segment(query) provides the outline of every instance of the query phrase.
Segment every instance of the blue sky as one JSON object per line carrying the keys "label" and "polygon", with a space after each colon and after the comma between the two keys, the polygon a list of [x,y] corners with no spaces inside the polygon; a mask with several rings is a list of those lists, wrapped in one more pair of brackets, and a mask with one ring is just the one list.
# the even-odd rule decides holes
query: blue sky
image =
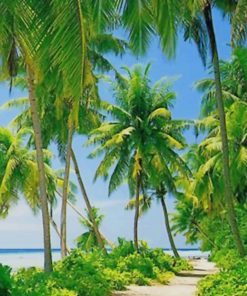
{"label": "blue sky", "polygon": [[[121,58],[109,55],[108,57],[117,68],[121,71],[121,65],[131,66],[137,63],[141,63],[145,65],[150,61],[152,65],[150,73],[151,80],[154,82],[164,76],[175,77],[180,77],[174,84],[174,89],[177,94],[177,99],[173,111],[173,117],[183,119],[194,119],[198,117],[200,105],[200,97],[202,96],[193,89],[193,83],[198,80],[208,75],[202,64],[194,44],[185,43],[180,35],[177,50],[176,59],[168,61],[162,52],[156,39],[152,43],[148,52],[145,56],[138,59],[130,54],[126,54]],[[84,138],[76,136],[73,145],[80,165],[82,176],[88,191],[89,196],[94,206],[98,207],[105,216],[101,231],[111,240],[115,242],[118,236],[131,239],[133,235],[133,213],[123,209],[129,197],[129,193],[126,184],[114,192],[109,199],[107,192],[107,184],[100,179],[95,183],[91,182],[100,159],[90,160],[87,157],[91,149],[83,147]],[[0,220],[0,248],[19,248],[30,247],[28,248],[42,247],[42,236],[41,215],[33,216],[31,211],[22,199],[16,206],[11,209],[8,217],[4,220]],[[140,219],[140,239],[146,240],[151,246],[169,247],[168,239],[165,230],[161,207],[157,204],[153,204],[152,209],[144,216]],[[230,42],[230,29],[228,23],[224,21],[217,11],[214,12],[219,51],[221,59],[229,59],[231,50],[228,45]],[[68,241],[70,246],[74,246],[74,239],[84,230],[78,221],[78,217],[69,208],[68,213]],[[0,84],[0,94],[1,104],[10,98],[23,97],[25,94],[16,89],[13,90],[10,97],[7,84]],[[5,127],[18,111],[8,112],[1,111],[0,116],[0,125]],[[101,82],[100,87],[101,98],[105,100],[113,100],[108,86]],[[174,238],[179,248],[185,247],[185,239],[180,235]],[[52,230],[52,243],[53,247],[59,247],[59,241],[55,233]],[[196,141],[192,131],[190,131],[186,133],[187,142],[192,143]],[[78,196],[77,207],[83,211],[85,205],[78,191]],[[167,197],[169,211],[173,212],[173,197]],[[55,214],[56,220],[59,226],[60,203],[58,205]],[[55,167],[62,167],[62,165],[56,157],[54,161]],[[54,145],[50,147],[56,156],[56,149]]]}

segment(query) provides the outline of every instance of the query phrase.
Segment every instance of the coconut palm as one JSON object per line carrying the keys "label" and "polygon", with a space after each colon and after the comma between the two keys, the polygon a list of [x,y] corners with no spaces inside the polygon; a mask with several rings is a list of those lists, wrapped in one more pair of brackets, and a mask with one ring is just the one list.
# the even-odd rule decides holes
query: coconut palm
{"label": "coconut palm", "polygon": [[[246,164],[247,158],[246,141],[246,137],[245,132],[247,124],[246,118],[247,112],[247,107],[244,102],[237,101],[231,105],[226,114],[226,120],[228,131],[229,141],[230,168],[233,190],[234,198],[240,202],[245,200],[246,184],[240,176],[246,174]],[[202,153],[206,155],[208,159],[207,163],[211,162],[211,165],[207,167],[204,167],[204,173],[206,174],[210,168],[210,167],[214,169],[216,174],[222,169],[221,163],[219,161],[222,153],[220,137],[219,136],[219,130],[217,120],[210,122],[210,133],[206,138],[200,145],[202,148]],[[205,121],[208,119],[206,117]],[[197,172],[200,173],[200,170]],[[214,191],[214,195],[216,194]]]}
{"label": "coconut palm", "polygon": [[[13,133],[6,128],[0,128],[0,143],[1,151],[0,149],[1,166],[0,189],[1,194],[0,203],[4,206],[5,212],[1,214],[7,214],[7,211],[11,204],[17,202],[23,196],[34,213],[37,213],[40,209],[41,204],[40,203],[39,184],[38,175],[38,168],[35,157],[35,150],[29,149],[27,145],[28,139],[31,135],[32,131],[26,128],[20,129],[17,133]],[[55,200],[55,190],[58,185],[58,179],[50,166],[50,161],[52,154],[47,150],[44,151],[45,159],[46,180],[47,188],[47,194],[49,198],[49,203],[53,204]]]}
{"label": "coconut palm", "polygon": [[[62,118],[52,111],[54,102],[51,101],[55,97],[51,97],[50,102],[43,106],[42,127],[42,132],[45,146],[48,146],[51,141],[55,142],[58,148],[61,158],[63,158],[65,154],[64,149],[67,139],[67,130],[61,127],[65,118],[68,118],[69,114],[68,110],[64,107]],[[10,122],[10,126],[19,129],[23,126],[31,126],[29,102],[27,98],[19,98],[10,100],[1,106],[1,109],[6,110],[13,108],[22,109],[22,112]],[[100,116],[91,101],[91,106],[89,107],[84,104],[80,104],[79,115],[79,121],[77,129],[77,133],[82,134],[88,134],[91,130],[99,125],[100,120]],[[88,212],[92,211],[92,206],[84,183],[82,179],[74,150],[72,148],[72,159],[79,186],[87,208]],[[107,241],[99,230],[96,223],[93,222],[96,235],[99,244],[103,249],[104,247],[103,241]],[[56,230],[61,240],[60,229]],[[83,217],[83,220],[87,223],[92,223]],[[61,186],[63,186],[63,176],[60,183]],[[59,190],[59,196],[62,196],[61,190]],[[52,221],[53,227],[58,227]],[[92,216],[92,221],[95,221]]]}
{"label": "coconut palm", "polygon": [[181,140],[181,136],[175,133],[176,129],[181,125],[181,121],[173,122],[173,127],[170,125],[171,115],[168,109],[175,95],[169,88],[169,84],[163,80],[158,81],[152,88],[148,77],[149,65],[143,69],[140,65],[136,65],[131,69],[125,68],[128,76],[123,78],[114,85],[114,94],[117,105],[115,105],[104,102],[102,105],[111,115],[113,121],[104,123],[92,132],[88,144],[98,144],[97,148],[91,153],[90,157],[94,157],[105,154],[95,174],[95,180],[99,177],[108,177],[110,169],[113,167],[109,182],[109,195],[127,179],[131,196],[135,196],[134,238],[135,247],[138,249],[138,229],[140,197],[144,187],[146,178],[152,178],[153,182],[157,181],[158,172],[164,172],[164,175],[168,175],[169,171],[167,165],[168,161],[180,166],[184,169],[184,164],[174,151],[173,148],[182,148]]}
{"label": "coconut palm", "polygon": [[[49,89],[55,90],[57,96],[61,98],[63,97],[72,98],[73,102],[73,108],[77,107],[79,101],[82,96],[82,90],[85,85],[84,75],[88,68],[88,64],[86,61],[86,41],[85,34],[89,31],[85,27],[85,15],[88,11],[85,7],[90,6],[93,8],[91,16],[95,18],[95,24],[97,24],[97,30],[101,29],[103,24],[114,20],[112,4],[108,1],[93,3],[90,1],[82,1],[69,0],[63,1],[53,0],[43,5],[40,1],[32,0],[26,0],[22,1],[13,1],[9,2],[3,1],[0,4],[0,9],[2,17],[0,27],[1,34],[0,41],[2,64],[3,73],[8,74],[11,80],[18,72],[16,61],[22,59],[22,68],[26,70],[32,118],[34,128],[37,159],[39,165],[40,187],[42,199],[42,211],[44,231],[45,259],[45,267],[46,271],[51,271],[52,267],[49,224],[47,200],[45,185],[45,176],[43,160],[41,129],[40,124],[36,98],[38,86],[44,79],[49,81]],[[63,232],[65,232],[65,214],[63,211]],[[68,182],[65,177],[64,188],[66,189]],[[100,11],[105,13],[98,13]]]}
{"label": "coconut palm", "polygon": [[[220,220],[225,221],[225,210],[226,206],[221,196],[224,191],[224,184],[221,176],[223,168],[221,160],[222,154],[222,146],[219,127],[219,120],[214,110],[211,115],[201,120],[200,125],[204,125],[204,130],[207,130],[207,135],[200,145],[193,145],[186,154],[185,159],[193,173],[193,178],[186,182],[182,177],[177,183],[177,186],[182,189],[176,207],[178,211],[174,218],[175,224],[175,230],[185,233],[189,241],[193,242],[198,238],[198,234],[203,240],[209,242],[212,248],[218,248],[221,246],[216,242],[212,241],[213,237],[204,230],[204,225],[208,230],[208,220]],[[247,157],[245,132],[246,128],[246,116],[247,109],[245,102],[237,101],[227,108],[226,118],[229,140],[230,170],[234,197],[234,204],[240,206],[246,202],[246,184],[244,176],[246,175],[246,157]]]}
{"label": "coconut palm", "polygon": [[177,212],[173,213],[172,220],[173,224],[172,229],[175,234],[182,233],[186,237],[186,242],[190,244],[194,244],[201,240],[205,241],[211,245],[209,249],[216,248],[220,248],[216,244],[210,237],[208,233],[204,230],[203,223],[206,219],[209,220],[217,218],[214,216],[209,216],[199,205],[194,203],[190,198],[186,198],[182,193],[180,197],[176,196],[175,207]]}
{"label": "coconut palm", "polygon": [[[83,219],[82,218],[81,223],[88,231],[85,232],[78,237],[76,238],[77,246],[77,247],[82,249],[86,251],[89,251],[96,247],[101,247],[98,242],[91,218],[91,214],[90,216],[88,212],[87,215],[87,220]],[[98,214],[98,209],[94,208],[92,208],[93,216],[94,214],[94,219],[99,227],[102,221],[104,216]]]}
{"label": "coconut palm", "polygon": [[[42,80],[38,87],[40,112],[42,115],[42,122],[41,131],[43,138],[43,146],[47,147],[51,140],[56,141],[61,156],[65,158],[66,162],[65,167],[63,198],[61,213],[62,220],[61,223],[61,252],[63,256],[66,255],[66,251],[63,247],[66,240],[66,209],[67,189],[69,180],[70,164],[70,158],[72,158],[72,147],[73,135],[75,132],[84,134],[88,132],[91,126],[96,126],[99,122],[95,107],[99,98],[97,87],[97,79],[92,70],[103,71],[113,70],[118,75],[117,71],[114,67],[103,55],[107,52],[112,52],[117,55],[123,54],[127,43],[117,38],[110,34],[102,32],[98,32],[96,28],[97,22],[93,22],[91,18],[95,8],[85,3],[87,11],[87,22],[89,27],[86,35],[91,37],[87,41],[87,54],[85,58],[84,85],[80,99],[76,102],[73,98],[67,98],[61,99],[62,94],[60,93],[62,88],[61,81],[57,82],[56,89],[50,81],[54,80],[54,71],[49,69],[45,69],[46,73],[46,78]],[[30,125],[29,114],[27,110],[20,115],[14,121],[17,126]],[[91,207],[90,202],[87,195],[85,195],[85,190],[81,190],[89,212]],[[23,100],[18,102],[7,103],[6,107],[16,104],[21,105],[27,103]],[[25,87],[25,81],[21,81],[21,77],[18,77],[17,84]],[[104,249],[103,241],[98,233],[98,239],[102,248]],[[80,174],[77,174],[79,184],[82,184]],[[76,162],[75,154],[73,152],[73,162]],[[96,223],[94,229],[98,232]],[[64,121],[68,123],[64,127]],[[80,188],[85,188],[85,186],[80,186]],[[58,111],[53,112],[54,108]],[[45,102],[42,97],[46,98]],[[92,112],[87,111],[92,110]]]}
{"label": "coconut palm", "polygon": [[236,42],[243,42],[246,37],[246,26],[238,25],[246,20],[246,5],[245,1],[216,1],[207,0],[185,1],[158,1],[154,0],[146,1],[147,0],[132,2],[134,1],[119,0],[119,10],[122,14],[123,24],[125,28],[129,31],[129,37],[133,44],[135,49],[140,53],[144,53],[149,44],[154,31],[156,31],[160,37],[163,50],[170,57],[174,56],[177,38],[179,29],[183,28],[185,40],[192,39],[196,42],[198,48],[204,64],[206,63],[207,49],[207,38],[209,41],[209,46],[211,53],[211,60],[214,71],[214,77],[216,88],[216,95],[215,97],[220,120],[221,139],[223,152],[222,157],[222,162],[224,166],[223,172],[224,180],[225,196],[227,203],[229,223],[231,227],[236,245],[241,256],[243,256],[245,252],[236,221],[231,184],[229,166],[229,154],[223,97],[220,73],[218,50],[217,45],[212,14],[212,7],[215,3],[222,10],[224,14],[229,13],[232,21],[232,37],[236,35]]}
{"label": "coconut palm", "polygon": [[[34,62],[34,57],[36,54],[38,36],[40,36],[34,27],[42,29],[42,22],[40,22],[40,26],[33,26],[30,24],[37,23],[40,14],[32,13],[34,1],[10,1],[12,2],[1,1],[0,6],[1,15],[2,15],[0,27],[0,53],[2,61],[2,74],[4,74],[12,80],[12,77],[16,76],[18,72],[17,67],[17,62],[21,57],[27,73],[27,82],[29,94],[29,99],[32,112],[32,121],[34,130],[37,158],[37,162],[39,167],[38,174],[40,182],[40,187],[42,210],[42,216],[44,236],[44,263],[46,271],[51,271],[52,269],[51,247],[50,236],[49,217],[45,181],[45,176],[44,157],[42,147],[42,142],[40,124],[35,93],[35,87],[36,83],[35,78],[35,74],[37,66]],[[41,6],[37,5],[36,9]]]}

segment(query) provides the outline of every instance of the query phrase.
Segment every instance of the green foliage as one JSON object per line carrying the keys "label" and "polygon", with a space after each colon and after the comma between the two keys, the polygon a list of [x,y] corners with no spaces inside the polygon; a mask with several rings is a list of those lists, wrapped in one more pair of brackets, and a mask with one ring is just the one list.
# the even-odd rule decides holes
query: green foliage
{"label": "green foliage", "polygon": [[233,268],[222,271],[215,275],[211,275],[200,281],[198,287],[198,296],[215,296],[219,295],[224,296],[241,296],[246,295],[247,287],[247,261],[243,259],[241,263],[240,260],[237,265]]}
{"label": "green foliage", "polygon": [[121,272],[117,270],[109,268],[105,268],[103,271],[103,272],[106,277],[108,282],[113,290],[125,290],[125,288],[129,283],[130,285],[130,274],[126,272]]}
{"label": "green foliage", "polygon": [[146,243],[142,241],[139,253],[136,252],[132,243],[123,239],[119,239],[119,246],[115,248],[112,252],[106,255],[98,249],[94,249],[90,252],[84,252],[79,249],[73,250],[70,255],[55,264],[53,273],[44,273],[42,269],[36,268],[21,269],[12,276],[10,267],[0,265],[0,295],[7,296],[104,296],[110,295],[111,291],[116,290],[125,290],[126,286],[131,284],[138,285],[150,285],[156,282],[163,284],[167,284],[177,271],[192,268],[184,259],[177,259],[164,253],[162,249],[149,249]]}
{"label": "green foliage", "polygon": [[69,256],[65,258],[61,261],[55,266],[55,270],[66,277],[66,281],[63,286],[68,289],[77,291],[78,295],[89,296],[102,296],[110,294],[110,286],[104,274],[101,272],[103,268],[102,261],[98,252],[86,254],[79,250],[74,250]]}
{"label": "green foliage", "polygon": [[122,238],[118,238],[118,246],[112,250],[111,254],[109,255],[112,257],[118,258],[120,257],[124,257],[134,253],[135,251],[134,245],[132,241],[128,241]]}
{"label": "green foliage", "polygon": [[145,277],[153,279],[155,275],[153,268],[154,265],[151,259],[138,253],[133,253],[135,254],[131,254],[124,258],[118,263],[117,268],[119,270],[122,272],[128,272],[126,271],[132,272],[137,271],[141,273]]}
{"label": "green foliage", "polygon": [[159,283],[163,284],[164,285],[168,284],[169,283],[171,279],[174,275],[173,273],[169,271],[165,272],[162,272],[158,271],[156,275],[156,277]]}
{"label": "green foliage", "polygon": [[11,272],[11,268],[7,266],[2,266],[4,265],[0,264],[0,295],[6,296],[10,296],[11,294],[12,283]]}
{"label": "green foliage", "polygon": [[175,171],[187,172],[187,166],[180,156],[177,150],[182,150],[186,145],[182,132],[188,124],[187,122],[172,119],[170,110],[176,94],[170,90],[171,87],[170,82],[163,78],[152,85],[149,76],[150,64],[144,68],[140,65],[135,65],[132,69],[124,68],[128,76],[117,83],[113,83],[114,91],[114,97],[116,105],[105,102],[102,103],[102,108],[106,111],[110,113],[112,121],[103,123],[100,127],[93,130],[87,145],[96,144],[96,148],[90,155],[91,158],[104,155],[95,175],[95,180],[99,177],[109,178],[109,194],[116,190],[124,181],[128,180],[131,198],[136,191],[136,175],[142,175],[142,181],[148,179],[148,184],[156,185],[160,183],[160,174],[167,181],[165,185],[170,189],[173,187],[172,176],[172,169]]}
{"label": "green foliage", "polygon": [[83,253],[79,250],[74,250],[72,254],[56,264],[54,272],[50,274],[45,273],[37,268],[22,269],[14,276],[14,296],[59,296],[104,296],[109,295],[112,286],[109,284],[109,280],[102,271],[103,269],[100,258],[97,253],[93,254],[87,254]]}
{"label": "green foliage", "polygon": [[102,221],[104,217],[104,215],[99,214],[99,209],[93,207],[92,210],[92,218],[88,211],[86,211],[87,213],[87,219],[81,219],[80,221],[83,226],[88,230],[76,238],[77,247],[84,251],[89,251],[95,248],[96,248],[100,247],[96,236],[95,233],[93,225],[93,219],[98,227],[100,226]]}
{"label": "green foliage", "polygon": [[[184,270],[188,270],[192,268],[190,264],[184,259],[178,259],[164,253],[163,249],[150,249],[145,242],[141,242],[140,245],[139,252],[136,252],[134,247],[133,242],[124,240],[119,238],[119,245],[113,249],[111,253],[103,257],[104,265],[108,268],[104,271],[108,274],[112,275],[114,286],[118,288],[123,287],[124,284],[149,285],[153,282],[167,283],[174,273]],[[124,275],[124,279],[120,276],[120,275]],[[110,270],[114,271],[113,274]]]}

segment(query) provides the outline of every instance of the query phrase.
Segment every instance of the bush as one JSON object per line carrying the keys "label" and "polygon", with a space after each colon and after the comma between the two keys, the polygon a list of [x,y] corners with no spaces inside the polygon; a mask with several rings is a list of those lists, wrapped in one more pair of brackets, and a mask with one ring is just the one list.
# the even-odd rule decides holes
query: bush
{"label": "bush", "polygon": [[7,266],[2,266],[4,265],[0,264],[0,295],[5,296],[11,295],[12,283],[11,272],[11,268]]}
{"label": "bush", "polygon": [[14,296],[70,296],[106,296],[110,294],[111,288],[107,278],[102,271],[101,261],[97,254],[85,254],[78,250],[75,250],[67,257],[56,264],[53,273],[47,274],[40,270],[35,268],[21,269],[15,276],[15,292]]}
{"label": "bush", "polygon": [[116,270],[108,268],[107,268],[103,271],[112,290],[125,290],[127,285],[131,283],[130,274],[126,272],[120,272]]}
{"label": "bush", "polygon": [[236,267],[242,260],[239,256],[236,250],[234,249],[223,249],[216,252],[211,256],[211,260],[215,261],[217,265],[218,266],[224,269],[230,269]]}
{"label": "bush", "polygon": [[11,268],[0,265],[0,295],[3,296],[97,296],[109,296],[112,290],[124,290],[126,286],[130,284],[143,285],[149,285],[155,281],[163,284],[167,284],[172,276],[174,271],[190,267],[185,260],[176,259],[169,255],[164,254],[163,250],[159,249],[152,250],[143,242],[140,246],[139,252],[136,252],[132,242],[121,239],[119,239],[119,246],[114,249],[110,254],[106,255],[99,250],[95,249],[88,253],[78,250],[72,251],[70,255],[55,264],[53,273],[48,274],[37,268],[20,269],[14,276],[11,276]]}
{"label": "bush", "polygon": [[12,296],[41,296],[39,295],[46,296],[79,296],[75,291],[64,288],[62,283],[65,278],[62,274],[59,274],[55,272],[51,274],[44,273],[41,269],[33,268],[26,269],[20,269],[14,277],[14,286]]}
{"label": "bush", "polygon": [[117,268],[120,272],[132,272],[137,271],[143,275],[144,277],[151,278],[151,279],[155,277],[155,274],[153,270],[154,265],[151,259],[140,254],[136,252],[136,253],[130,255],[124,258],[118,263]]}
{"label": "bush", "polygon": [[[241,296],[246,295],[247,287],[247,260],[245,259],[240,260],[239,258],[234,264],[232,260],[230,263],[231,268],[227,269],[225,267],[227,266],[226,262],[222,258],[218,258],[223,265],[224,265],[224,269],[217,274],[208,276],[199,282],[198,287],[198,296],[214,296],[218,295],[225,296]],[[229,259],[230,252],[227,257]]]}
{"label": "bush", "polygon": [[61,261],[55,266],[55,270],[61,274],[64,275],[65,279],[63,279],[63,287],[69,290],[73,290],[77,292],[79,296],[102,296],[109,295],[111,289],[108,281],[104,273],[102,272],[103,270],[102,260],[98,252],[86,254],[79,250],[74,250],[69,256],[65,258]]}
{"label": "bush", "polygon": [[149,286],[150,284],[150,280],[144,276],[141,272],[137,270],[133,270],[133,272],[131,274],[131,283],[136,285],[143,286]]}
{"label": "bush", "polygon": [[156,270],[156,278],[158,282],[164,285],[168,284],[173,276],[174,276],[174,273],[170,271],[162,272],[160,270]]}

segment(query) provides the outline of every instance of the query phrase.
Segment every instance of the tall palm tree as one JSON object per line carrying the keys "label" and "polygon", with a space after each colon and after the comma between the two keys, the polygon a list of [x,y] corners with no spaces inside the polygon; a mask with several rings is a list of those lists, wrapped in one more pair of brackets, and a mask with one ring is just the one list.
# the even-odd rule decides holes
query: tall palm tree
{"label": "tall palm tree", "polygon": [[[246,142],[246,137],[245,132],[247,124],[246,118],[247,112],[247,107],[245,103],[240,101],[235,101],[229,108],[226,114],[226,122],[228,130],[229,142],[230,169],[233,189],[234,200],[240,202],[245,201],[246,183],[240,176],[244,176],[246,173],[246,161],[247,157]],[[204,166],[198,170],[198,175],[203,175],[199,172],[203,171],[204,175],[213,169],[215,175],[219,174],[222,169],[222,166],[220,161],[222,152],[219,130],[218,126],[219,124],[217,120],[211,120],[209,122],[210,132],[200,145],[202,149],[202,153],[207,157],[207,161]],[[220,188],[224,186],[219,184],[221,183],[219,178],[216,185]],[[216,191],[212,193],[216,196]],[[205,122],[209,119],[206,117]]]}
{"label": "tall palm tree", "polygon": [[[61,127],[63,124],[65,118],[68,118],[69,114],[65,104],[62,116],[58,116],[52,111],[54,102],[52,100],[56,97],[51,97],[49,102],[42,109],[42,131],[45,147],[47,147],[51,141],[55,142],[62,158],[65,154],[64,150],[67,140],[67,130]],[[1,106],[1,109],[6,110],[13,108],[22,109],[22,112],[19,114],[11,121],[10,126],[19,129],[24,126],[30,126],[31,124],[29,102],[27,98],[19,98],[17,99],[12,99]],[[91,108],[87,107],[86,104],[81,104],[79,111],[79,125],[76,132],[80,134],[88,134],[91,130],[99,125],[100,121],[100,116],[91,102]],[[80,190],[85,202],[88,213],[91,213],[93,208],[92,206],[81,175],[79,167],[74,150],[72,149],[71,153],[72,153],[71,157],[73,162]],[[94,221],[94,217],[92,217],[91,222],[84,219],[88,224],[93,223],[96,236],[99,245],[104,251],[104,241],[107,241],[98,228],[98,225]],[[60,230],[57,229],[56,232],[59,232],[59,236],[61,240]],[[61,182],[62,189],[65,182]],[[52,222],[53,227],[56,225]],[[62,196],[61,192],[58,194]]]}
{"label": "tall palm tree", "polygon": [[[122,77],[114,86],[114,93],[116,105],[103,102],[102,107],[110,113],[113,121],[104,123],[92,132],[88,144],[98,144],[98,147],[89,155],[93,157],[104,154],[104,156],[95,174],[95,179],[102,177],[108,178],[109,171],[113,166],[113,170],[109,182],[109,195],[127,179],[131,196],[135,196],[134,238],[135,247],[138,249],[138,229],[140,197],[144,187],[146,178],[152,178],[153,182],[157,181],[158,172],[164,172],[164,176],[169,174],[166,159],[184,168],[184,164],[171,147],[176,148],[181,148],[181,137],[175,134],[175,121],[172,129],[170,122],[171,113],[168,109],[175,96],[175,94],[169,90],[169,85],[162,78],[152,88],[148,76],[150,65],[144,69],[138,64],[132,69],[125,68],[128,77]],[[177,127],[181,124],[178,120]]]}
{"label": "tall palm tree", "polygon": [[[1,17],[1,35],[0,37],[2,65],[2,73],[8,75],[11,81],[13,76],[17,75],[17,60],[21,57],[25,66],[27,74],[27,82],[29,93],[29,98],[31,109],[32,119],[35,136],[35,140],[37,157],[37,161],[39,168],[38,172],[40,188],[40,195],[42,207],[42,216],[44,235],[44,259],[45,270],[49,272],[52,268],[50,233],[48,208],[45,179],[44,157],[42,147],[42,142],[40,125],[36,100],[35,91],[35,87],[36,83],[35,78],[35,74],[36,66],[33,59],[35,55],[37,47],[36,48],[38,34],[36,34],[34,26],[31,26],[32,23],[36,23],[38,18],[38,14],[32,14],[34,1],[22,1],[21,3],[17,1],[7,2],[3,0],[0,4]],[[31,27],[33,31],[31,34]],[[28,10],[31,13],[27,13]]]}
{"label": "tall palm tree", "polygon": [[140,53],[144,53],[149,44],[154,31],[159,34],[164,52],[170,57],[174,56],[178,31],[182,27],[184,31],[185,40],[189,39],[193,39],[196,43],[204,63],[206,63],[207,49],[207,39],[209,40],[209,44],[214,72],[214,76],[216,88],[216,97],[217,105],[220,121],[221,138],[223,151],[222,158],[222,162],[224,166],[223,172],[224,180],[225,196],[227,204],[229,222],[239,254],[243,257],[245,252],[236,220],[236,216],[233,203],[233,197],[230,176],[228,143],[226,125],[220,73],[218,51],[212,14],[212,5],[217,4],[225,13],[227,9],[231,8],[233,31],[237,33],[237,41],[241,41],[245,40],[247,33],[246,26],[239,26],[239,20],[246,20],[246,8],[243,1],[226,1],[227,5],[222,5],[222,1],[201,0],[191,1],[170,1],[144,0],[133,2],[125,0],[119,0],[119,12],[122,13],[123,25],[129,32],[129,37],[133,44],[135,49]]}

